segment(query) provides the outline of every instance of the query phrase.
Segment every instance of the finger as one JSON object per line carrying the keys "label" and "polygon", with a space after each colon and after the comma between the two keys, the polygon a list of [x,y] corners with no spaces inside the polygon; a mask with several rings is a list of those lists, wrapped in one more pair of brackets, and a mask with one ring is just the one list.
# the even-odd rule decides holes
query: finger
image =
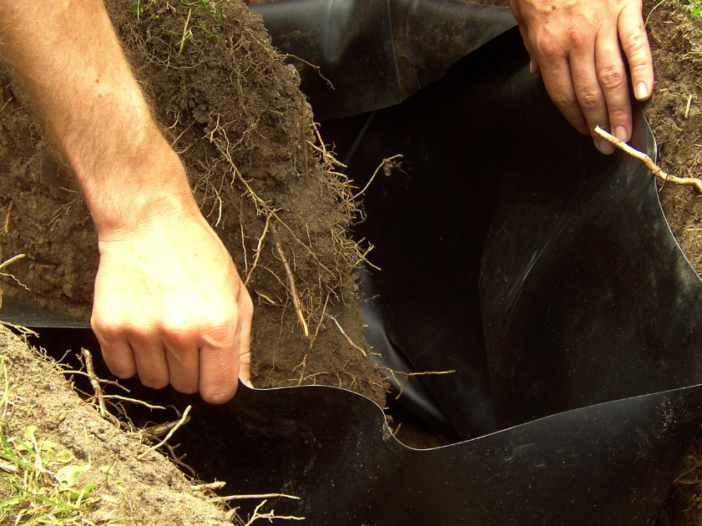
{"label": "finger", "polygon": [[630,5],[624,8],[619,18],[618,24],[619,38],[623,49],[628,61],[635,95],[638,100],[645,100],[649,98],[652,92],[654,81],[653,65],[650,47],[642,16],[641,3]]}
{"label": "finger", "polygon": [[183,331],[166,333],[164,338],[169,379],[171,385],[176,391],[188,394],[197,393],[199,385],[199,352],[196,340]]}
{"label": "finger", "polygon": [[571,73],[568,61],[565,57],[540,57],[540,62],[541,72],[545,86],[551,98],[554,103],[569,122],[581,133],[585,135],[590,135],[586,120],[580,108],[572,80]]}
{"label": "finger", "polygon": [[111,373],[119,378],[124,379],[133,377],[137,372],[136,362],[135,362],[132,349],[127,341],[105,340],[98,335],[98,341],[100,342],[103,358]]}
{"label": "finger", "polygon": [[595,57],[598,79],[606,104],[608,115],[609,128],[614,136],[625,142],[630,139],[632,127],[631,105],[626,70],[620,50],[616,32],[613,27],[611,31],[603,30],[599,33],[595,45]]}
{"label": "finger", "polygon": [[253,387],[250,380],[250,374],[251,356],[250,352],[251,326],[253,311],[253,304],[247,292],[240,301],[240,305],[241,327],[239,339],[239,377],[248,387]]}
{"label": "finger", "polygon": [[139,378],[142,384],[148,387],[156,389],[161,389],[169,384],[169,373],[165,350],[160,337],[146,337],[138,336],[129,338],[131,344]]}
{"label": "finger", "polygon": [[582,47],[579,52],[571,54],[571,69],[574,87],[579,106],[587,122],[588,129],[596,146],[602,153],[609,154],[614,153],[614,146],[597,135],[593,130],[598,126],[610,131],[607,107],[603,93],[598,80],[594,56],[583,51]]}
{"label": "finger", "polygon": [[208,403],[217,404],[225,403],[233,397],[236,392],[238,383],[239,361],[239,351],[241,327],[239,323],[234,326],[229,326],[210,331],[202,337],[199,356],[199,368],[200,372],[199,389],[202,399]]}

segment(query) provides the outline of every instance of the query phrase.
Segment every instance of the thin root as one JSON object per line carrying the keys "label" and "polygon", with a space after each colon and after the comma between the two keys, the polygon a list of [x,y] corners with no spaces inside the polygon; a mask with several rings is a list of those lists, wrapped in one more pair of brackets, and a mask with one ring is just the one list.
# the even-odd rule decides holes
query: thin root
{"label": "thin root", "polygon": [[594,131],[603,138],[635,158],[643,162],[655,176],[660,177],[665,182],[669,181],[679,185],[690,186],[694,186],[698,193],[702,193],[702,180],[695,178],[680,178],[666,173],[652,161],[649,156],[633,148],[597,126]]}

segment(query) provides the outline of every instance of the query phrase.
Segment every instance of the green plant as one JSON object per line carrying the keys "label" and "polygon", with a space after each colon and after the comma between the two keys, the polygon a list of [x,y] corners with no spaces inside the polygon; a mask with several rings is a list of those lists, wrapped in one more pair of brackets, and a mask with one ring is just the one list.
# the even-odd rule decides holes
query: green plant
{"label": "green plant", "polygon": [[685,7],[689,11],[691,18],[700,18],[702,15],[702,0],[678,0],[679,4]]}
{"label": "green plant", "polygon": [[91,484],[83,486],[77,485],[79,475],[86,470],[86,466],[73,465],[74,457],[69,451],[52,442],[37,438],[37,427],[30,425],[22,431],[11,431],[9,423],[15,404],[10,401],[10,388],[3,358],[0,362],[0,367],[4,374],[4,388],[0,402],[0,524],[51,524],[63,526],[71,524],[82,524],[85,515],[100,499],[92,495],[95,485]]}

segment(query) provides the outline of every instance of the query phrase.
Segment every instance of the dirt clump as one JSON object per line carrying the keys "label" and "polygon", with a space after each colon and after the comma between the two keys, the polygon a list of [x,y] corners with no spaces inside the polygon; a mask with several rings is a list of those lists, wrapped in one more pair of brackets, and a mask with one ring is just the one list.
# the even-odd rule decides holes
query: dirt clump
{"label": "dirt clump", "polygon": [[[108,11],[165,133],[185,164],[197,202],[229,250],[254,302],[252,382],[258,387],[329,384],[355,390],[384,405],[384,384],[368,355],[356,302],[355,268],[365,256],[346,231],[359,214],[348,181],[336,172],[333,158],[325,152],[314,128],[312,111],[299,90],[298,72],[273,50],[260,18],[239,2],[142,2],[132,9],[122,2],[107,0]],[[6,297],[88,319],[98,261],[95,228],[71,170],[55,156],[55,150],[30,115],[20,87],[5,72],[0,79],[0,203],[6,227],[0,231],[0,262],[18,253],[27,257],[12,266],[13,279],[5,277],[2,282]],[[281,251],[288,263],[301,308],[296,312]],[[309,326],[309,337],[305,337],[301,319]]]}

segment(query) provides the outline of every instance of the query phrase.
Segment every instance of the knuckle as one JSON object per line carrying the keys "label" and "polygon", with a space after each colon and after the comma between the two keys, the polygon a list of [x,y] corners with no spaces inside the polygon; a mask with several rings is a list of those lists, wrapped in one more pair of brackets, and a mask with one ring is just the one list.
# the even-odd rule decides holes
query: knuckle
{"label": "knuckle", "polygon": [[534,49],[536,49],[540,55],[546,58],[556,58],[564,55],[563,51],[551,34],[547,33],[540,33],[535,39],[533,43]]}
{"label": "knuckle", "polygon": [[633,32],[628,34],[622,38],[622,46],[627,54],[627,55],[631,54],[635,55],[648,47],[648,40],[646,34],[643,32]]}
{"label": "knuckle", "polygon": [[586,39],[581,28],[575,27],[570,27],[565,31],[564,36],[568,44],[570,49],[575,50],[583,49],[582,48],[585,44]]}
{"label": "knuckle", "polygon": [[598,71],[598,78],[602,87],[608,90],[615,90],[624,86],[626,82],[626,73],[620,68],[614,65],[605,67]]}
{"label": "knuckle", "polygon": [[175,348],[180,349],[188,348],[193,343],[195,330],[181,325],[176,325],[166,324],[163,329],[163,335],[165,340]]}
{"label": "knuckle", "polygon": [[579,98],[580,106],[587,110],[594,109],[600,106],[601,100],[599,94],[592,91],[585,91]]}
{"label": "knuckle", "polygon": [[562,109],[569,108],[576,104],[576,100],[572,95],[565,93],[557,93],[552,96],[552,100],[556,106]]}

